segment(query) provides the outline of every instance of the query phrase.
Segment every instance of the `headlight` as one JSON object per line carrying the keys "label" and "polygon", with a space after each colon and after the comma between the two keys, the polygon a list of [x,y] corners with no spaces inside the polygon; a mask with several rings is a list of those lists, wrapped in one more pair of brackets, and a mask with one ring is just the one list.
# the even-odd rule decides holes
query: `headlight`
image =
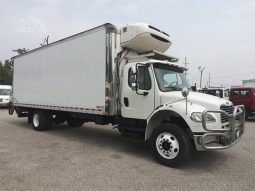
{"label": "headlight", "polygon": [[[202,122],[202,113],[200,112],[193,112],[190,117],[192,121],[198,122]],[[206,122],[211,123],[217,122],[216,121],[216,120],[211,114],[207,113],[206,116]]]}

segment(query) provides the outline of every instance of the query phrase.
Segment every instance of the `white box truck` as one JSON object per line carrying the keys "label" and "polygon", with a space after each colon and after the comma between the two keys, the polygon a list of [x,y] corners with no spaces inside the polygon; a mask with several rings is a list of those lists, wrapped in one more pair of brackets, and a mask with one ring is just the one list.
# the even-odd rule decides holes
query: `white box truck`
{"label": "white box truck", "polygon": [[69,126],[81,126],[86,122],[93,122],[104,125],[111,124],[118,128],[121,133],[135,133],[143,135],[145,142],[149,144],[155,159],[163,164],[174,167],[184,163],[188,158],[193,147],[199,151],[206,150],[225,149],[230,147],[239,141],[244,132],[244,106],[233,106],[231,102],[214,96],[190,91],[190,87],[184,75],[185,68],[177,63],[178,59],[164,53],[171,45],[170,35],[150,25],[141,23],[128,25],[120,28],[108,23],[103,25],[33,50],[13,58],[14,63],[13,94],[9,109],[11,115],[15,109],[18,117],[27,117],[35,130],[41,131],[49,129],[53,123],[62,123],[67,122]]}
{"label": "white box truck", "polygon": [[8,85],[0,85],[0,108],[3,107],[8,107],[10,101],[10,97],[12,88],[12,86]]}

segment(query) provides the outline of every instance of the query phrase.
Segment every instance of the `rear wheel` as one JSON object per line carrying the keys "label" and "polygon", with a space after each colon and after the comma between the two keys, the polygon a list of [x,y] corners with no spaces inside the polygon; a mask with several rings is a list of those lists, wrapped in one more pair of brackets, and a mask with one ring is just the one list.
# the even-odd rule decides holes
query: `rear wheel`
{"label": "rear wheel", "polygon": [[177,167],[184,163],[188,158],[190,154],[192,149],[191,144],[185,130],[178,126],[174,124],[162,124],[154,130],[151,136],[150,143],[151,150],[154,157],[158,162],[167,166],[173,167]]}
{"label": "rear wheel", "polygon": [[84,122],[84,120],[79,119],[75,118],[71,118],[67,120],[68,125],[71,127],[79,127],[83,126]]}
{"label": "rear wheel", "polygon": [[59,124],[64,123],[68,120],[65,118],[68,118],[64,115],[59,114],[55,115],[55,117],[53,119],[54,123]]}
{"label": "rear wheel", "polygon": [[52,116],[46,111],[36,110],[33,112],[32,121],[33,129],[37,131],[44,131],[50,129],[52,125]]}

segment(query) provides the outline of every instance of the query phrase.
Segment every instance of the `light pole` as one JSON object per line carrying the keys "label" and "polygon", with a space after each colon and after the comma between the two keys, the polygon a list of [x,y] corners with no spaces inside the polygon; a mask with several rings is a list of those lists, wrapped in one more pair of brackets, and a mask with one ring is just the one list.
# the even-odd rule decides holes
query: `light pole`
{"label": "light pole", "polygon": [[202,75],[205,68],[204,66],[203,68],[200,66],[198,66],[198,69],[200,73],[200,87],[201,89],[202,81]]}

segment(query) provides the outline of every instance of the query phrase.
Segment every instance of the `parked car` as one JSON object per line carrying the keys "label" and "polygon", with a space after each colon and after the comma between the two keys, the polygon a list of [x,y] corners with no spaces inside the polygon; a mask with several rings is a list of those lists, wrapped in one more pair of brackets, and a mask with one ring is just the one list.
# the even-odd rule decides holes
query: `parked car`
{"label": "parked car", "polygon": [[9,103],[11,92],[12,86],[2,85],[0,85],[0,107],[7,107]]}
{"label": "parked car", "polygon": [[231,91],[227,88],[201,88],[203,89],[199,89],[198,91],[204,93],[216,96],[224,99],[229,100],[229,91]]}
{"label": "parked car", "polygon": [[249,116],[254,116],[255,114],[255,87],[241,87],[239,88],[231,88],[230,97],[230,101],[233,102],[234,105],[243,105],[245,106],[246,114],[246,118],[247,120]]}

